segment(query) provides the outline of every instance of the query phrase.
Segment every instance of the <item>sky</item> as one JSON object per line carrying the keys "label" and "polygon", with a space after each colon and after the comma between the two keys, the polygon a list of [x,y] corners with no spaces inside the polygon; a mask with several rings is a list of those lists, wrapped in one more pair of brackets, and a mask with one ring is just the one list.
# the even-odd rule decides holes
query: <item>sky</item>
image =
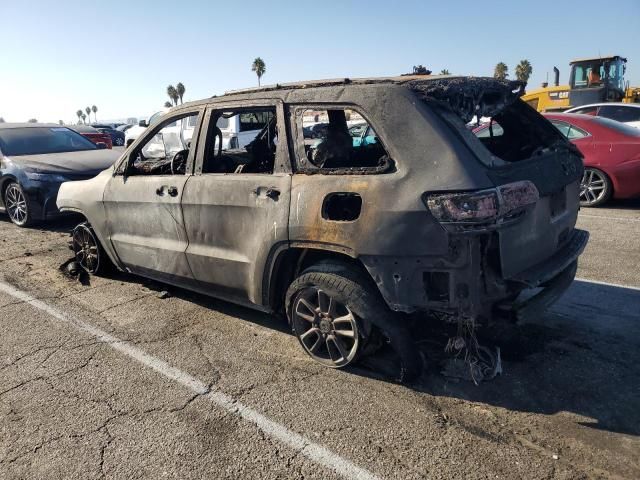
{"label": "sky", "polygon": [[258,83],[250,65],[258,55],[267,63],[263,84],[325,78],[383,76],[409,72],[419,63],[438,73],[444,67],[454,74],[492,75],[496,62],[505,62],[512,73],[520,59],[529,59],[534,69],[528,88],[536,87],[548,77],[552,81],[554,64],[561,70],[561,83],[568,83],[568,63],[572,58],[616,54],[628,57],[627,78],[634,85],[640,85],[640,0],[617,0],[609,5],[600,0],[564,1],[426,1],[377,0],[357,1],[270,1],[234,0],[146,1],[0,0],[0,116],[7,121],[77,121],[76,110],[96,104],[98,121],[147,116],[161,109],[167,100],[166,87],[181,81],[186,87],[185,101],[196,100],[234,89],[254,86]]}

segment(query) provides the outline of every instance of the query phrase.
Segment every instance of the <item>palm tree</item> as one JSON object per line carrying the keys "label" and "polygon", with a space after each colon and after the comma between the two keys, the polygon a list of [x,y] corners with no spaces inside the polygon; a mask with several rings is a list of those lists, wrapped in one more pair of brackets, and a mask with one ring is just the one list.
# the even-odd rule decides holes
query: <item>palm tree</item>
{"label": "palm tree", "polygon": [[178,82],[175,87],[176,91],[177,95],[178,94],[180,102],[180,104],[183,104],[183,96],[186,90],[184,85],[180,82]]}
{"label": "palm tree", "polygon": [[517,79],[522,82],[527,83],[528,80],[532,72],[532,66],[528,60],[525,59],[520,61],[520,63],[516,66],[515,73]]}
{"label": "palm tree", "polygon": [[88,119],[89,117],[89,122],[91,122],[90,116],[91,112],[91,107],[87,106],[85,109]]}
{"label": "palm tree", "polygon": [[264,74],[266,71],[266,65],[264,61],[259,57],[257,57],[253,62],[251,70],[256,73],[256,74],[258,78],[258,84],[260,87],[261,81],[260,83],[261,78]]}
{"label": "palm tree", "polygon": [[440,75],[450,75],[450,73],[448,69],[443,69],[440,71]]}
{"label": "palm tree", "polygon": [[97,113],[98,109],[96,105],[93,105],[91,108],[91,109],[94,114],[94,120],[97,124]]}
{"label": "palm tree", "polygon": [[176,89],[173,85],[169,85],[167,88],[167,94],[172,101],[174,105],[177,105],[179,96]]}
{"label": "palm tree", "polygon": [[508,67],[504,62],[500,62],[495,66],[494,73],[494,78],[502,80],[505,80],[508,76]]}
{"label": "palm tree", "polygon": [[78,124],[80,124],[81,119],[83,111],[79,109],[80,110],[77,110],[76,114],[78,118]]}
{"label": "palm tree", "polygon": [[171,108],[173,106],[171,102],[170,101],[166,101],[164,104],[164,107],[167,108]]}
{"label": "palm tree", "polygon": [[81,115],[83,123],[87,124],[86,123],[86,115],[87,114],[83,113]]}

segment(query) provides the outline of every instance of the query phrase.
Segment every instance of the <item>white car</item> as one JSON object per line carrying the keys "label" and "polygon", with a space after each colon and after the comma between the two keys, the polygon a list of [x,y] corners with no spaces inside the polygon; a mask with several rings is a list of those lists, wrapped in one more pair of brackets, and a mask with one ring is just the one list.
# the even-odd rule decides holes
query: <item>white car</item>
{"label": "white car", "polygon": [[[222,148],[223,150],[243,148],[252,141],[253,141],[270,119],[270,113],[266,111],[264,112],[255,112],[241,113],[229,112],[228,116],[224,115],[218,120],[217,125],[221,130],[223,142]],[[167,110],[157,112],[150,117],[148,121],[141,120],[138,125],[130,128],[125,132],[125,145],[128,147],[151,125],[157,121]],[[184,129],[183,135],[186,141],[191,138],[195,124],[196,119],[192,117],[188,119],[189,124],[180,126]],[[180,129],[176,121],[176,139],[179,135]]]}
{"label": "white car", "polygon": [[222,150],[242,148],[254,140],[264,127],[271,119],[272,113],[268,111],[255,111],[243,113],[230,112],[224,115],[217,121],[217,127],[222,131]]}
{"label": "white car", "polygon": [[155,113],[150,116],[148,120],[141,120],[138,124],[131,127],[125,131],[125,146],[128,147],[145,131],[148,126],[152,124],[160,118],[167,110],[163,110]]}
{"label": "white car", "polygon": [[565,111],[565,113],[577,113],[603,117],[618,121],[640,129],[640,104],[616,102],[610,102],[608,103],[599,103],[586,105],[575,107]]}

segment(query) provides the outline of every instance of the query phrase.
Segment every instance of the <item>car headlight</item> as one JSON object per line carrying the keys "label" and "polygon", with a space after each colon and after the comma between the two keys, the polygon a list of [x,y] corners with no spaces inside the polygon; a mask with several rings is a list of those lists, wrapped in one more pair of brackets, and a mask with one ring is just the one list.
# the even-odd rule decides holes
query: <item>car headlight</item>
{"label": "car headlight", "polygon": [[68,178],[60,174],[48,173],[44,173],[26,170],[25,173],[27,177],[31,180],[42,182],[59,183],[65,182],[69,180]]}

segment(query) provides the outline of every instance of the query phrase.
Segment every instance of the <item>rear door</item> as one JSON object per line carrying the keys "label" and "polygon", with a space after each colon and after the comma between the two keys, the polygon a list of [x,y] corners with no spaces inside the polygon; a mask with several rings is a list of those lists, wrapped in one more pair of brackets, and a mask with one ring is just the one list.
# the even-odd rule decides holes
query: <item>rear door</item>
{"label": "rear door", "polygon": [[[193,109],[176,115],[147,131],[122,164],[116,169],[116,173],[107,185],[103,198],[110,240],[119,258],[131,272],[171,283],[187,286],[194,281],[186,259],[187,238],[180,203],[184,188],[193,168],[194,148],[173,142],[173,131],[184,117],[196,117],[198,125],[203,115],[203,109]],[[176,159],[178,152],[181,156]]]}
{"label": "rear door", "polygon": [[[227,106],[222,109],[211,108],[207,111],[202,131],[207,133],[206,142],[199,142],[195,173],[187,182],[182,199],[182,209],[189,242],[186,254],[190,267],[201,289],[235,301],[263,304],[262,285],[264,269],[271,252],[288,243],[288,224],[291,182],[290,166],[287,145],[282,102],[270,100]],[[215,124],[223,113],[230,114],[238,111],[274,118],[273,128],[259,130],[252,146],[219,152]]]}

